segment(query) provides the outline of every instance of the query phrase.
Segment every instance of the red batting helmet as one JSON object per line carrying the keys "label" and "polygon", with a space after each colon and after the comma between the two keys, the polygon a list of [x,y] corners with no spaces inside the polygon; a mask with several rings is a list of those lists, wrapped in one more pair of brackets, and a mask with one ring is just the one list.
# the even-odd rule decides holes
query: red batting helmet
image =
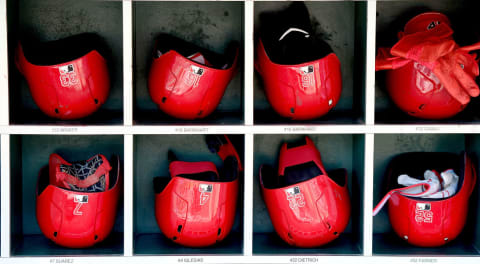
{"label": "red batting helmet", "polygon": [[320,155],[310,137],[305,137],[304,141],[298,144],[290,143],[284,143],[280,152],[278,175],[270,166],[262,166],[260,173],[260,180],[264,199],[274,227],[279,236],[289,244],[299,247],[315,247],[323,245],[335,239],[346,227],[349,221],[350,213],[350,201],[347,186],[347,173],[345,169],[338,169],[327,173],[322,163]]}
{"label": "red batting helmet", "polygon": [[237,65],[238,49],[237,44],[231,44],[225,56],[220,55],[208,50],[204,49],[175,37],[165,34],[160,34],[156,41],[155,54],[150,71],[148,83],[150,94],[153,100],[159,107],[164,112],[174,117],[184,119],[194,119],[203,118],[212,113],[220,102],[223,95],[228,84],[233,77]]}
{"label": "red batting helmet", "polygon": [[265,13],[261,16],[262,24],[260,38],[257,45],[255,66],[263,79],[266,95],[274,110],[282,116],[293,119],[300,120],[314,119],[324,115],[337,104],[341,94],[342,84],[340,61],[327,43],[314,36],[307,8],[303,3],[294,2],[290,7],[283,11],[272,13]]}
{"label": "red batting helmet", "polygon": [[238,186],[238,175],[242,167],[235,149],[229,139],[225,136],[208,135],[207,140],[210,149],[218,153],[224,161],[223,170],[219,174],[213,162],[188,162],[178,161],[173,152],[169,152],[171,180],[159,177],[154,179],[155,194],[155,211],[157,223],[165,236],[178,244],[191,247],[203,247],[211,245],[223,240],[229,233],[233,225],[236,209]]}
{"label": "red batting helmet", "polygon": [[69,163],[56,154],[51,154],[49,161],[49,166],[41,169],[37,186],[36,215],[39,226],[44,235],[54,242],[62,246],[74,248],[80,248],[89,247],[105,239],[111,231],[114,224],[120,188],[121,175],[120,170],[120,163],[118,157],[114,157],[111,165],[103,155],[99,154],[85,161],[73,163]]}
{"label": "red batting helmet", "polygon": [[107,63],[102,54],[104,50],[101,39],[94,34],[86,33],[59,40],[43,43],[37,43],[29,41],[24,41],[18,44],[15,56],[15,62],[19,70],[24,76],[28,83],[34,101],[43,112],[51,117],[66,120],[83,118],[95,112],[107,99],[110,87],[110,81]]}
{"label": "red batting helmet", "polygon": [[[449,93],[440,80],[429,67],[419,62],[412,61],[404,66],[397,69],[391,70],[386,73],[387,90],[394,103],[403,111],[413,116],[428,119],[442,119],[451,117],[462,111],[467,106],[458,101]],[[404,32],[399,33],[400,38],[407,35],[429,30],[440,24],[446,25],[450,27],[450,22],[448,18],[440,13],[431,12],[418,15],[411,19],[404,27]],[[453,39],[451,35],[446,38]]]}

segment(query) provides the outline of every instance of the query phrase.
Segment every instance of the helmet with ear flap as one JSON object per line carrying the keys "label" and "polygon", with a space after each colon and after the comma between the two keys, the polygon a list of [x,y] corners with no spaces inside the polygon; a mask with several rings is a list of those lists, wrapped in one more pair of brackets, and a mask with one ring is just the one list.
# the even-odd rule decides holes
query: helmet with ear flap
{"label": "helmet with ear flap", "polygon": [[15,54],[15,64],[27,81],[33,99],[42,112],[51,117],[66,120],[83,118],[98,110],[106,101],[110,90],[110,80],[107,62],[108,50],[104,42],[97,34],[85,33],[63,39],[42,43],[30,38],[24,38],[18,43]]}
{"label": "helmet with ear flap", "polygon": [[278,235],[287,243],[299,247],[316,247],[327,243],[335,239],[346,227],[349,221],[350,213],[350,201],[347,186],[347,173],[345,169],[339,169],[327,172],[324,168],[318,151],[310,138],[305,136],[304,140],[294,143],[284,143],[281,147],[278,172],[270,166],[262,165],[260,172],[260,181],[265,202],[273,225]]}
{"label": "helmet with ear flap", "polygon": [[340,62],[338,58],[333,52],[328,43],[315,36],[309,17],[308,10],[303,2],[293,2],[287,9],[275,12],[262,13],[260,17],[261,24],[259,38],[256,50],[255,67],[262,77],[267,98],[275,111],[281,116],[296,120],[304,120],[317,118],[324,115],[334,107],[339,102],[342,86],[342,82]]}
{"label": "helmet with ear flap", "polygon": [[[119,158],[115,156],[109,161],[102,155],[97,155],[86,161],[69,163],[56,154],[51,154],[49,165],[44,167],[40,171],[37,185],[36,216],[39,227],[45,236],[57,244],[67,247],[76,248],[89,247],[104,240],[112,230],[115,220],[117,206],[121,188],[121,170]],[[90,186],[85,187],[74,186],[76,183],[89,178],[104,167],[104,174],[92,181]],[[78,177],[79,181],[71,181],[73,177]],[[64,173],[69,173],[71,177],[64,177]],[[48,168],[52,166],[56,167],[52,171]],[[60,176],[61,181],[57,181],[57,176]]]}
{"label": "helmet with ear flap", "polygon": [[216,138],[207,137],[207,143],[211,149],[215,150],[223,160],[224,164],[219,173],[212,162],[188,162],[178,161],[173,152],[169,151],[169,157],[171,178],[163,177],[154,177],[155,199],[155,211],[157,222],[163,234],[176,243],[187,246],[196,247],[202,247],[214,244],[224,239],[229,233],[233,225],[236,207],[238,188],[238,180],[241,164],[235,149],[226,135],[215,135]]}
{"label": "helmet with ear flap", "polygon": [[239,45],[235,41],[229,44],[225,55],[221,55],[187,42],[176,37],[162,33],[157,36],[153,60],[148,79],[149,92],[152,99],[162,111],[173,117],[189,120],[203,118],[211,114],[219,104],[228,84],[233,77],[236,70],[239,51]]}

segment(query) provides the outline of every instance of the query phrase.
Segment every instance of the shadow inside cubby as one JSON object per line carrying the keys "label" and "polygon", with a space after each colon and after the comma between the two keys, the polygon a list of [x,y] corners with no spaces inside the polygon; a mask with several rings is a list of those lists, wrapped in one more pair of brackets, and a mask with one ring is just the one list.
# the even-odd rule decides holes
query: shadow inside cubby
{"label": "shadow inside cubby", "polygon": [[[469,45],[480,41],[480,28],[470,26],[477,23],[477,11],[480,7],[480,2],[467,0],[445,0],[441,1],[431,0],[419,0],[417,1],[377,1],[376,31],[376,53],[380,47],[392,47],[398,40],[398,32],[403,31],[405,24],[413,17],[424,12],[440,12],[448,16],[451,22],[454,32],[453,36],[456,42],[461,46]],[[398,108],[388,94],[386,84],[386,71],[377,71],[375,77],[375,122],[378,124],[444,124],[467,123],[480,123],[480,98],[472,98],[470,102],[463,111],[456,115],[447,119],[439,120],[430,120],[417,118],[409,115]],[[428,107],[429,98],[425,100],[426,105],[420,105],[421,108]],[[480,82],[477,77],[477,84]]]}
{"label": "shadow inside cubby", "polygon": [[[392,159],[399,154],[409,152],[447,152],[459,154],[465,149],[472,159],[476,170],[478,171],[478,161],[477,156],[480,151],[480,135],[475,134],[383,134],[381,135],[375,135],[374,160],[374,206],[386,193],[386,174],[387,166]],[[394,233],[388,215],[388,203],[373,219],[373,255],[411,255],[452,256],[476,256],[480,255],[480,227],[477,220],[480,219],[479,200],[479,183],[477,179],[475,188],[470,198],[468,209],[468,214],[466,224],[459,236],[454,240],[441,247],[424,248],[415,246],[409,244]],[[444,221],[448,224],[448,217]]]}
{"label": "shadow inside cubby", "polygon": [[[337,105],[324,116],[313,120],[292,120],[281,116],[275,112],[266,97],[262,78],[256,71],[254,77],[254,124],[363,124],[365,119],[365,91],[366,29],[367,3],[363,1],[354,2],[350,1],[304,1],[310,13],[310,18],[315,34],[328,43],[340,60],[342,75],[342,93]],[[255,29],[255,47],[258,43],[260,24],[260,15],[265,12],[282,10],[293,2],[287,1],[259,1],[254,3]]]}
{"label": "shadow inside cubby", "polygon": [[314,134],[309,136],[315,144],[321,155],[324,166],[327,171],[339,168],[346,168],[348,175],[347,183],[351,204],[351,211],[349,223],[344,232],[340,234],[338,238],[327,244],[316,248],[299,248],[290,246],[278,236],[274,229],[262,195],[259,179],[259,171],[262,164],[266,164],[277,167],[280,147],[283,142],[293,142],[304,137],[303,135],[254,135],[254,161],[253,226],[253,254],[258,255],[311,255],[361,255],[363,251],[363,218],[364,154],[364,148],[365,140],[363,135],[339,134],[334,135],[330,134],[326,135]]}
{"label": "shadow inside cubby", "polygon": [[[218,155],[210,152],[205,142],[206,135],[134,135],[134,255],[141,255],[241,255],[243,251],[243,214],[244,203],[243,195],[244,183],[243,172],[239,176],[239,188],[236,214],[232,229],[225,239],[209,247],[201,248],[186,247],[175,243],[165,237],[160,230],[155,217],[155,195],[153,184],[154,177],[161,177],[170,178],[168,157],[167,152],[171,149],[180,160],[189,162],[206,161],[212,161],[220,171],[224,164]],[[235,147],[241,159],[244,157],[244,135],[227,135]]]}
{"label": "shadow inside cubby", "polygon": [[[243,63],[244,29],[244,3],[240,1],[180,1],[139,1],[133,3],[134,13],[134,86],[133,115],[134,123],[138,125],[163,124],[244,124],[244,70]],[[205,118],[193,120],[182,120],[169,116],[163,112],[159,108],[153,101],[150,95],[148,85],[148,77],[153,58],[155,39],[161,33],[167,33],[222,55],[226,50],[229,42],[234,41],[239,43],[238,69],[227,87],[219,104],[213,113]]]}
{"label": "shadow inside cubby", "polygon": [[[32,0],[7,0],[8,45],[9,77],[9,112],[10,124],[69,125],[123,125],[123,32],[122,1],[104,1],[44,0],[40,1]],[[107,47],[102,54],[106,59],[110,77],[110,89],[109,96],[104,104],[94,113],[87,117],[76,120],[61,120],[52,118],[43,113],[34,101],[25,78],[21,75],[14,62],[14,53],[21,35],[30,35],[42,42],[57,40],[82,33],[95,33],[103,39]]]}
{"label": "shadow inside cubby", "polygon": [[[10,139],[11,183],[11,256],[54,256],[77,255],[122,255],[124,250],[123,235],[123,185],[120,181],[120,194],[114,226],[109,236],[105,239],[92,247],[80,249],[67,248],[57,245],[45,237],[42,233],[36,219],[36,187],[40,169],[48,164],[50,154],[56,153],[69,162],[87,159],[97,154],[102,154],[109,159],[114,154],[119,156],[121,164],[123,164],[123,136],[113,135],[66,136],[61,135],[12,135]],[[123,165],[120,174],[123,179]]]}

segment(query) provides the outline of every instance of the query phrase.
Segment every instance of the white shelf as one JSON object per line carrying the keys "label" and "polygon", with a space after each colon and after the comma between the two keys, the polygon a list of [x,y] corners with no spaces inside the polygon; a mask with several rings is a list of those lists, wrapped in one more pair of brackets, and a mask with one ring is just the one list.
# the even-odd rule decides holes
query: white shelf
{"label": "white shelf", "polygon": [[[373,224],[371,212],[374,201],[374,143],[376,134],[480,134],[480,125],[467,123],[463,124],[375,124],[375,47],[377,0],[369,0],[367,4],[366,17],[365,100],[363,123],[357,124],[294,124],[254,125],[254,0],[244,0],[244,81],[243,103],[244,107],[244,125],[139,125],[134,123],[134,68],[134,25],[133,20],[134,4],[132,0],[122,0],[123,31],[123,124],[111,125],[9,125],[9,74],[7,38],[7,0],[0,0],[0,100],[1,206],[1,254],[0,263],[29,263],[33,262],[50,263],[189,263],[353,263],[449,263],[459,262],[459,257],[429,256],[373,256]],[[17,135],[123,135],[124,161],[124,243],[124,256],[38,257],[11,256],[11,192],[10,187],[11,171],[10,138]],[[243,215],[243,255],[238,255],[134,256],[134,164],[135,136],[140,135],[168,135],[171,134],[244,134],[245,161]],[[254,170],[254,136],[264,134],[351,134],[364,136],[363,222],[362,227],[363,238],[360,239],[363,253],[357,256],[309,255],[283,255],[281,251],[276,255],[253,255],[253,197],[256,174]],[[461,256],[461,263],[479,263],[480,257]]]}

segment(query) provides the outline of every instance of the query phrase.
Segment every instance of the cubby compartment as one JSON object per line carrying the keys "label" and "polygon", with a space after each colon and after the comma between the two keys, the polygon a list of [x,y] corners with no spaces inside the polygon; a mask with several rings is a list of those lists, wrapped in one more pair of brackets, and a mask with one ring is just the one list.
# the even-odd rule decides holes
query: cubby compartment
{"label": "cubby compartment", "polygon": [[[365,120],[365,89],[366,41],[367,2],[339,1],[306,1],[305,4],[308,9],[314,33],[329,45],[338,58],[341,64],[342,86],[341,96],[336,106],[325,115],[317,119],[300,121],[284,118],[275,112],[266,96],[263,81],[260,75],[256,70],[254,77],[254,124],[284,124],[288,123],[307,124],[363,124]],[[259,34],[261,21],[261,14],[267,12],[274,12],[286,9],[293,2],[287,1],[259,1],[254,3],[254,25],[255,29],[254,46],[258,45]]]}
{"label": "cubby compartment", "polygon": [[[123,220],[124,216],[123,209],[123,185],[120,185],[120,193],[114,226],[110,234],[105,240],[98,243],[92,247],[80,249],[67,248],[57,245],[45,237],[41,231],[36,218],[36,188],[40,170],[49,163],[49,157],[52,153],[56,153],[69,162],[82,161],[99,154],[103,154],[110,162],[113,155],[118,155],[122,166],[124,154],[123,136],[115,135],[91,135],[87,136],[53,135],[10,135],[10,180],[11,184],[10,188],[11,196],[10,206],[11,216],[11,229],[10,233],[11,247],[11,256],[57,256],[112,255],[123,255],[124,244],[123,239],[124,225]],[[123,180],[123,169],[120,165],[120,180]]]}
{"label": "cubby compartment", "polygon": [[[144,125],[189,124],[243,124],[244,114],[244,73],[243,69],[244,17],[244,2],[238,1],[139,1],[133,3],[134,55],[134,71],[133,116],[135,124]],[[155,42],[160,33],[165,33],[181,39],[192,44],[219,54],[225,54],[230,43],[235,42],[239,43],[238,69],[234,74],[233,78],[228,85],[218,106],[210,115],[200,119],[188,120],[177,119],[164,113],[152,99],[149,92],[149,74],[154,58],[154,53]],[[171,47],[174,49],[183,47]]]}
{"label": "cubby compartment", "polygon": [[[239,176],[239,187],[236,212],[233,226],[226,239],[208,247],[187,247],[174,243],[170,238],[166,238],[158,226],[155,215],[155,193],[153,185],[154,176],[164,180],[171,177],[169,170],[169,158],[167,154],[170,149],[179,160],[190,162],[209,161],[215,164],[219,173],[224,166],[222,161],[218,155],[209,151],[206,142],[206,135],[134,135],[134,225],[134,255],[241,255],[243,251],[243,225],[244,183],[243,172]],[[244,156],[244,135],[229,135],[228,137],[235,147],[242,160]]]}
{"label": "cubby compartment", "polygon": [[[65,125],[108,125],[123,124],[123,36],[122,1],[101,1],[49,0],[42,1],[30,0],[8,0],[7,4],[9,92],[9,116],[10,124],[19,124],[38,125],[42,124],[54,125],[58,124]],[[32,37],[42,42],[52,41],[77,35],[82,33],[93,33],[100,37],[104,43],[105,51],[101,54],[106,58],[110,81],[110,91],[107,100],[96,112],[82,119],[65,121],[51,118],[42,112],[34,101],[27,82],[15,65],[15,51],[21,37]],[[54,92],[45,96],[52,98],[57,96]],[[71,47],[76,51],[79,47]],[[74,46],[79,43],[70,44]],[[66,50],[67,46],[61,48]]]}
{"label": "cubby compartment", "polygon": [[259,174],[260,168],[264,163],[274,167],[275,173],[278,166],[279,151],[283,142],[296,142],[303,139],[306,135],[255,135],[254,142],[253,223],[253,255],[363,255],[363,201],[364,193],[363,189],[364,183],[364,150],[365,140],[363,135],[341,134],[311,134],[310,137],[321,154],[322,161],[327,171],[339,168],[345,168],[348,174],[347,183],[351,204],[351,214],[349,222],[344,232],[340,234],[338,238],[327,244],[316,248],[299,248],[290,246],[278,236],[274,229],[262,195]]}
{"label": "cubby compartment", "polygon": [[[460,155],[462,151],[466,151],[472,159],[475,168],[478,173],[478,154],[480,151],[480,135],[476,134],[380,134],[375,136],[374,159],[374,172],[373,201],[375,206],[389,190],[387,186],[387,167],[393,158],[402,153],[415,152],[446,152]],[[479,201],[479,185],[478,178],[476,184],[469,201],[468,212],[466,224],[459,236],[445,245],[438,247],[418,247],[412,245],[403,240],[409,238],[401,238],[395,234],[388,216],[388,203],[373,219],[373,255],[398,255],[421,256],[479,256],[480,235],[479,216],[480,218]],[[449,216],[444,216],[445,229],[449,221]],[[438,164],[439,167],[448,165],[442,164]],[[443,217],[434,214],[433,217]],[[406,166],[415,166],[410,164],[406,164]],[[414,223],[417,219],[411,219]],[[396,177],[394,174],[390,177]]]}
{"label": "cubby compartment", "polygon": [[[453,39],[461,46],[465,46],[473,44],[480,41],[480,28],[472,26],[477,24],[477,11],[480,7],[480,2],[476,1],[462,0],[444,0],[440,1],[432,0],[420,0],[418,1],[377,1],[376,32],[376,53],[380,47],[391,48],[398,40],[398,32],[403,31],[406,23],[411,19],[417,15],[426,12],[439,12],[445,14],[450,20],[453,31]],[[423,119],[411,116],[401,110],[393,101],[387,91],[386,71],[377,71],[375,77],[375,122],[378,124],[438,124],[473,123],[477,124],[480,120],[480,98],[471,98],[470,102],[463,111],[454,116],[447,119],[439,120],[431,120]],[[425,104],[419,104],[417,112],[427,108],[430,101],[430,97],[425,100]],[[424,93],[430,92],[427,89],[422,88],[420,96]],[[415,79],[419,80],[420,76]]]}

